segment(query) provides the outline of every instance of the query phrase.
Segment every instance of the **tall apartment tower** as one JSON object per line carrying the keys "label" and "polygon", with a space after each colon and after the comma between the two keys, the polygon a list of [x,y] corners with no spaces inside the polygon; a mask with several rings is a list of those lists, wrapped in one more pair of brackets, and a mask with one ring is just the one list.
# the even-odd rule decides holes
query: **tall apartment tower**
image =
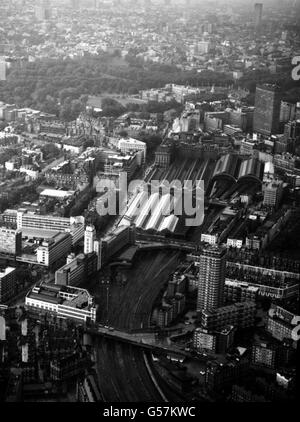
{"label": "tall apartment tower", "polygon": [[257,86],[256,88],[254,117],[253,126],[253,131],[259,133],[263,135],[269,136],[272,134],[277,134],[279,130],[280,117],[281,99],[281,92],[279,88],[275,85],[266,84],[266,85]]}
{"label": "tall apartment tower", "polygon": [[202,251],[198,264],[199,268],[199,275],[197,305],[197,312],[200,312],[204,310],[217,309],[223,305],[224,290],[225,282],[226,256],[226,249],[215,245],[210,245]]}
{"label": "tall apartment tower", "polygon": [[256,3],[254,6],[254,13],[255,29],[256,31],[260,29],[261,27],[262,16],[263,8],[263,4],[261,3]]}
{"label": "tall apartment tower", "polygon": [[94,252],[94,242],[96,239],[96,231],[94,226],[92,225],[86,227],[84,235],[84,253],[87,254]]}

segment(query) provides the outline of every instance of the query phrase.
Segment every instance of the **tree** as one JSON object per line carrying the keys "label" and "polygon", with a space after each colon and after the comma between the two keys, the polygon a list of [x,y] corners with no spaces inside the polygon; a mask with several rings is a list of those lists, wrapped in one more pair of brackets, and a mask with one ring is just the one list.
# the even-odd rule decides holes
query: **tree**
{"label": "tree", "polygon": [[59,156],[61,152],[59,148],[55,145],[51,143],[48,143],[43,146],[42,147],[42,151],[44,159],[46,160],[57,157]]}

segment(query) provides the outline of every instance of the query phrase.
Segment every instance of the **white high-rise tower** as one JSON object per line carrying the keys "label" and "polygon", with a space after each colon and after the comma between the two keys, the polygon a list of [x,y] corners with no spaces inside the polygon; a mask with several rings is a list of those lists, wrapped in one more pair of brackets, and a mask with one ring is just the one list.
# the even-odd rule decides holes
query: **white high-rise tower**
{"label": "white high-rise tower", "polygon": [[92,225],[90,225],[86,227],[84,237],[84,253],[87,254],[92,253],[94,250],[94,242],[96,239],[96,231],[94,226]]}

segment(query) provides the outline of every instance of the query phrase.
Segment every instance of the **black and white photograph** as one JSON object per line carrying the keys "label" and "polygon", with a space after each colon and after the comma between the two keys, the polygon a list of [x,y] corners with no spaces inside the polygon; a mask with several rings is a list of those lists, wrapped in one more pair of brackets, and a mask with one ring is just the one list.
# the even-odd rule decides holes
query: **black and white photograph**
{"label": "black and white photograph", "polygon": [[61,403],[72,413],[87,417],[92,408],[81,403],[93,403],[93,417],[119,417],[131,420],[147,417],[193,417],[201,421],[201,409],[226,406],[232,415],[241,403],[254,410],[256,406],[280,406],[288,418],[300,387],[300,173],[300,0],[0,0],[0,408],[10,402],[35,409],[43,403]]}

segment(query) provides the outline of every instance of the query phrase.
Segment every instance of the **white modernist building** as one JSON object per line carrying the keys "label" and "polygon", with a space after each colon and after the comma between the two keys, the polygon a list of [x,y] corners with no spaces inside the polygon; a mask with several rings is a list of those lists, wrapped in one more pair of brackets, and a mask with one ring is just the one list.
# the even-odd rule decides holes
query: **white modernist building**
{"label": "white modernist building", "polygon": [[83,216],[76,216],[68,218],[49,215],[41,215],[30,212],[24,209],[21,209],[16,212],[16,221],[18,229],[37,229],[37,238],[38,236],[39,230],[44,230],[64,232],[70,233],[72,238],[72,245],[75,245],[78,241],[82,239],[84,235],[84,224],[85,220]]}
{"label": "white modernist building", "polygon": [[94,226],[91,225],[86,227],[84,235],[84,253],[87,254],[88,254],[94,251],[94,242],[96,239],[96,231]]}
{"label": "white modernist building", "polygon": [[146,152],[147,148],[146,143],[143,142],[132,138],[123,138],[118,141],[118,148],[125,154],[135,151],[142,151],[143,153],[143,161],[147,160],[146,159]]}

